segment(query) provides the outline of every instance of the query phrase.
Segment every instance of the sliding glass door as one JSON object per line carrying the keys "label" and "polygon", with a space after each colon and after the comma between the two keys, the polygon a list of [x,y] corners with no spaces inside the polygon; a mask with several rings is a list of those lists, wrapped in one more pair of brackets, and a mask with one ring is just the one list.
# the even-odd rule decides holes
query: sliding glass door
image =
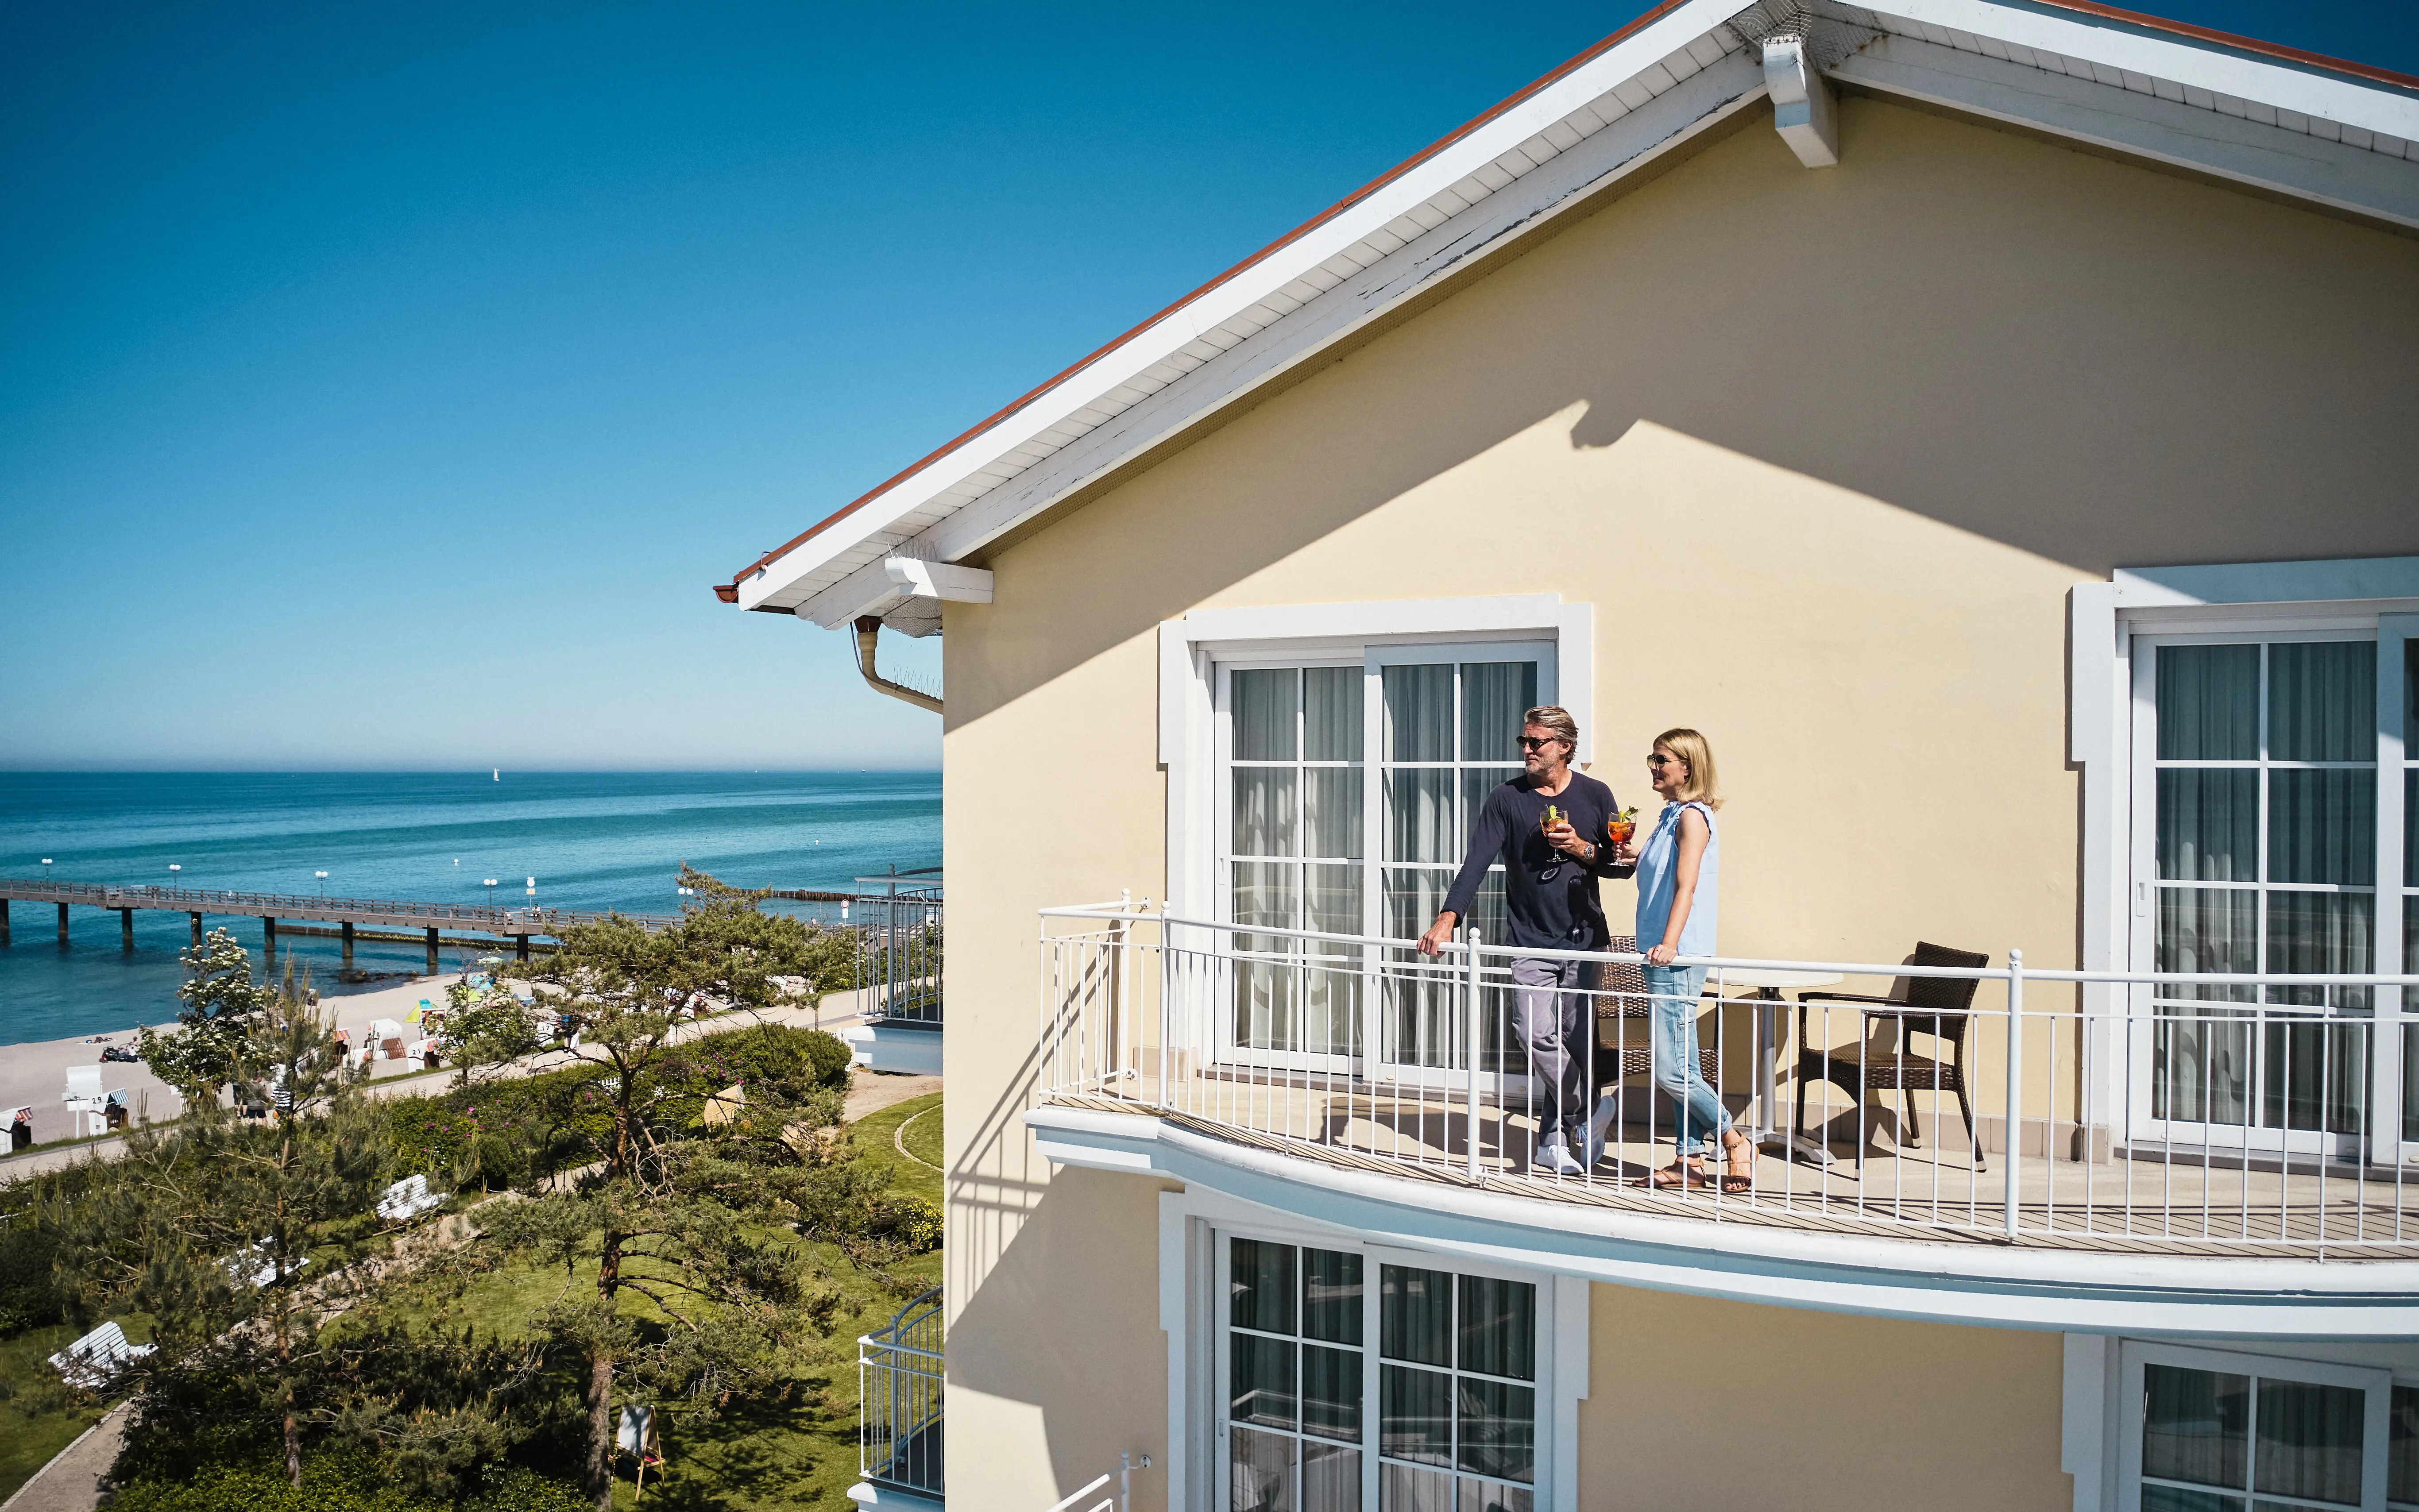
{"label": "sliding glass door", "polygon": [[[1456,972],[1400,946],[1375,952],[1351,944],[1256,933],[1277,929],[1413,940],[1441,909],[1488,792],[1521,770],[1518,736],[1524,710],[1552,697],[1556,664],[1550,644],[1371,647],[1350,660],[1223,664],[1218,671],[1218,898],[1236,964],[1225,981],[1227,1059],[1378,1074],[1457,1068],[1468,1061],[1468,1037],[1452,1021]],[[1497,1073],[1526,1074],[1491,992],[1482,1009],[1482,1067]],[[1501,866],[1491,870],[1469,919],[1492,942],[1504,937]]]}
{"label": "sliding glass door", "polygon": [[[2406,949],[2381,949],[2406,936],[2408,865],[2400,837],[2380,823],[2382,807],[2399,808],[2408,779],[2402,755],[2404,680],[2383,678],[2375,637],[2318,633],[2165,638],[2136,645],[2135,960],[2165,973],[2369,974]],[[2136,1103],[2163,1136],[2193,1142],[2357,1153],[2398,1145],[2418,1084],[2409,1087],[2398,994],[2357,987],[2209,985],[2166,985],[2139,995],[2147,1023],[2135,1044]]]}

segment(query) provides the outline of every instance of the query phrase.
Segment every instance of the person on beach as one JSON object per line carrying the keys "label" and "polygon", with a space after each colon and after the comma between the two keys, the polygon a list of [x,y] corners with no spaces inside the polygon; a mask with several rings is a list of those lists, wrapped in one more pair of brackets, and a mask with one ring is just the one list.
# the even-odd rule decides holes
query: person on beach
{"label": "person on beach", "polygon": [[[1602,951],[1610,940],[1595,886],[1598,874],[1628,875],[1626,865],[1612,871],[1601,838],[1619,807],[1607,784],[1569,769],[1579,733],[1571,715],[1558,705],[1528,709],[1519,738],[1525,771],[1491,792],[1474,823],[1467,855],[1441,909],[1416,947],[1423,954],[1437,956],[1470,912],[1487,870],[1499,857],[1504,865],[1507,937],[1488,945],[1574,951]],[[1592,995],[1581,990],[1581,961],[1516,956],[1511,963],[1518,1035],[1546,1098],[1536,1113],[1537,1141],[1532,1166],[1558,1176],[1579,1176],[1591,1168],[1602,1151],[1591,1126],[1594,1033]]]}
{"label": "person on beach", "polygon": [[1652,1173],[1650,1183],[1658,1188],[1702,1188],[1711,1184],[1699,1154],[1706,1138],[1718,1134],[1726,1164],[1720,1190],[1741,1196],[1752,1191],[1756,1151],[1753,1141],[1734,1128],[1728,1112],[1700,1072],[1696,1009],[1707,968],[1675,966],[1676,957],[1715,954],[1718,887],[1718,841],[1713,812],[1719,807],[1714,762],[1706,738],[1693,729],[1674,728],[1656,737],[1647,759],[1650,784],[1666,803],[1643,842],[1624,845],[1614,853],[1618,861],[1634,864],[1638,888],[1635,935],[1645,955],[1644,974],[1651,1005],[1651,1054],[1654,1084],[1673,1100],[1677,1151],[1672,1165]]}

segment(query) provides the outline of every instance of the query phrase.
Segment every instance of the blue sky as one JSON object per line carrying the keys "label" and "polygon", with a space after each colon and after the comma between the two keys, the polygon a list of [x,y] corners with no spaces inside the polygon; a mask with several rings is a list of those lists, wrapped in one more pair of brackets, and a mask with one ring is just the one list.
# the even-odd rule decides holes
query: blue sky
{"label": "blue sky", "polygon": [[[0,10],[0,766],[303,768],[917,766],[937,761],[937,721],[859,686],[840,636],[716,606],[706,588],[1016,393],[1631,18],[1639,5],[800,6],[140,6],[50,1]],[[2179,18],[2419,73],[2419,7],[2206,3],[2171,6]]]}

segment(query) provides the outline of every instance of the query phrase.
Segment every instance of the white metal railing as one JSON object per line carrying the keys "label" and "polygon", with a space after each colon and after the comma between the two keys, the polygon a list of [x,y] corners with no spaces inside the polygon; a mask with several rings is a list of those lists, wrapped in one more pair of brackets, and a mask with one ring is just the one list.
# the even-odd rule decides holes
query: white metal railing
{"label": "white metal railing", "polygon": [[944,1493],[943,1413],[944,1368],[942,1288],[935,1286],[910,1301],[882,1330],[859,1337],[860,1414],[860,1472],[868,1480],[940,1498]]}
{"label": "white metal railing", "polygon": [[[1673,1103],[1653,1084],[1677,1059],[1656,1046],[1641,957],[1623,939],[1608,953],[1513,949],[1465,937],[1430,959],[1403,940],[1168,918],[1144,902],[1043,909],[1037,1095],[1158,1112],[1290,1151],[1568,1197],[1620,1191],[1705,1219],[1857,1220],[2027,1242],[2108,1243],[2319,1257],[2419,1248],[2419,1087],[2404,1088],[2405,1034],[2419,1041],[2418,976],[2091,972],[2028,968],[2020,950],[1981,966],[1683,957],[1706,970],[1705,996],[1683,1016],[1699,1024],[1700,1072],[1761,1152],[1751,1181],[1731,1186],[1709,1152],[1704,1188],[1646,1185],[1676,1154]],[[1580,985],[1543,1003],[1567,1011],[1588,1069],[1580,1113],[1605,1154],[1579,1176],[1550,1176],[1534,1147],[1541,1123],[1560,1113],[1553,1088],[1532,1070],[1510,969],[1514,958],[1578,964]]]}
{"label": "white metal railing", "polygon": [[942,882],[929,871],[857,879],[861,890],[856,899],[856,978],[867,1017],[893,1024],[912,1024],[938,1028],[943,1022],[942,970],[944,906]]}

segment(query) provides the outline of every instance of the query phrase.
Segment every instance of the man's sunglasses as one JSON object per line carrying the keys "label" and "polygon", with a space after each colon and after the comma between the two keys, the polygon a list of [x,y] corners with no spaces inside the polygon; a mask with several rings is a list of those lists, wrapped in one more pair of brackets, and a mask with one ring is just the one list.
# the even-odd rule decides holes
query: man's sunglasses
{"label": "man's sunglasses", "polygon": [[1525,750],[1538,749],[1548,744],[1563,743],[1563,737],[1553,736],[1540,738],[1523,736],[1518,737],[1520,748]]}

